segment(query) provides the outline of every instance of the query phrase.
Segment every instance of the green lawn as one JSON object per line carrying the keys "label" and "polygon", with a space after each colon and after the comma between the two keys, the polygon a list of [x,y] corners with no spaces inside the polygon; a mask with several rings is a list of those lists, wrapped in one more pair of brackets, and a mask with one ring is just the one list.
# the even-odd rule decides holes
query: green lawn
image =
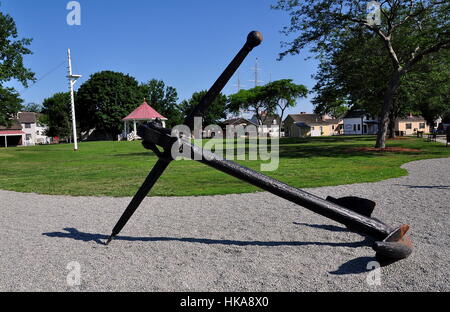
{"label": "green lawn", "polygon": [[[132,196],[141,184],[156,160],[155,156],[143,148],[139,142],[92,142],[81,143],[79,152],[72,152],[72,145],[57,145],[0,149],[0,189],[45,194],[59,194],[79,196]],[[405,163],[421,159],[443,157],[450,157],[450,148],[445,148],[444,144],[427,142],[423,139],[414,139],[389,141],[388,146],[418,149],[422,152],[381,153],[373,152],[347,152],[353,148],[373,146],[375,138],[367,136],[360,137],[328,137],[308,139],[282,139],[280,145],[280,165],[277,171],[265,173],[270,176],[297,187],[313,187],[378,181],[408,174],[400,166]],[[173,161],[150,195],[166,196],[204,195],[254,192],[258,189],[197,162],[191,161]],[[244,165],[259,171],[260,161],[238,161]]]}

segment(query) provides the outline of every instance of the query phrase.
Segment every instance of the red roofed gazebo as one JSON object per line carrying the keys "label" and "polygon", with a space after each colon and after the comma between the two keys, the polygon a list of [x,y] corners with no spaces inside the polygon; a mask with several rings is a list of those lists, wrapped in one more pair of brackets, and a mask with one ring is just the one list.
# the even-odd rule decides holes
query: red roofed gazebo
{"label": "red roofed gazebo", "polygon": [[137,138],[137,123],[144,121],[150,121],[158,119],[161,120],[163,127],[165,127],[165,123],[168,119],[160,114],[147,103],[144,98],[144,102],[137,108],[133,112],[123,119],[125,127],[125,131],[124,135],[127,139],[129,136],[129,130],[128,123],[133,121],[133,130],[131,139]]}

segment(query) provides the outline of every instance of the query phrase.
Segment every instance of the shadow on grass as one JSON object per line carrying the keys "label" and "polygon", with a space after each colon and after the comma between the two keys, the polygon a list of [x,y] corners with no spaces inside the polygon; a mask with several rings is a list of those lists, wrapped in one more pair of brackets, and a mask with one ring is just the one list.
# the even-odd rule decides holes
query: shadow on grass
{"label": "shadow on grass", "polygon": [[[243,246],[261,246],[266,247],[289,246],[306,246],[311,245],[320,246],[343,247],[357,248],[370,245],[371,241],[369,238],[365,238],[363,241],[350,243],[346,242],[342,243],[326,242],[308,242],[286,241],[248,241],[228,240],[224,240],[201,238],[187,238],[165,237],[140,237],[118,236],[113,239],[119,241],[126,241],[133,242],[137,241],[144,242],[172,242],[193,243],[197,243],[209,245],[220,245]],[[42,235],[53,238],[64,238],[87,242],[94,242],[101,245],[105,245],[106,240],[109,238],[109,235],[87,233],[81,232],[74,228],[65,228],[63,232],[43,233]]]}
{"label": "shadow on grass", "polygon": [[139,152],[123,154],[114,154],[110,156],[119,157],[132,157],[149,156],[154,156],[156,155],[152,152],[148,151],[144,152]]}

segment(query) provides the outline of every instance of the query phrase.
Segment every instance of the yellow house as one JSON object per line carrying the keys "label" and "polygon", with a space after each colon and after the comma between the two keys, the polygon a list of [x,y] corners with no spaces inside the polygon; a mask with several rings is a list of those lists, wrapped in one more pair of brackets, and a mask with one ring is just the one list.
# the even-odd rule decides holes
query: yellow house
{"label": "yellow house", "polygon": [[310,114],[303,113],[299,114],[292,114],[287,117],[284,122],[284,128],[286,137],[309,137],[328,136],[337,135],[341,134],[342,130],[342,120],[334,119],[326,116],[322,116],[315,114]]}
{"label": "yellow house", "polygon": [[413,135],[417,134],[418,130],[420,132],[429,133],[431,132],[430,127],[426,121],[422,116],[414,116],[410,115],[410,116],[404,118],[400,118],[396,120],[395,131],[400,135]]}

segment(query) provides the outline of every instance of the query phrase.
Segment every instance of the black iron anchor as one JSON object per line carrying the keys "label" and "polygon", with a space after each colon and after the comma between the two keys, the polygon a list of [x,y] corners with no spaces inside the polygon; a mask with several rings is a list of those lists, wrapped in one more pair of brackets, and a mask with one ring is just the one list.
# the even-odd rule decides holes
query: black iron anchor
{"label": "black iron anchor", "polygon": [[[377,254],[377,258],[389,261],[394,261],[406,258],[412,253],[412,244],[406,233],[409,229],[409,225],[403,225],[395,229],[371,216],[376,204],[372,201],[356,197],[348,197],[337,199],[328,196],[326,200],[250,169],[218,156],[211,152],[193,144],[188,140],[182,137],[174,136],[171,130],[162,128],[158,122],[150,122],[139,127],[138,134],[143,140],[143,146],[153,151],[159,159],[119,220],[106,244],[110,243],[113,238],[119,234],[127,222],[168,166],[173,160],[171,151],[174,147],[179,150],[187,151],[190,158],[258,187],[262,189],[306,208],[312,211],[342,224],[352,231],[368,235],[377,240],[373,247]],[[258,31],[253,31],[248,35],[247,40],[243,47],[203,98],[199,104],[184,122],[192,129],[195,117],[201,117],[232,76],[251,50],[262,42],[262,36]],[[158,147],[162,148],[161,152]]]}

